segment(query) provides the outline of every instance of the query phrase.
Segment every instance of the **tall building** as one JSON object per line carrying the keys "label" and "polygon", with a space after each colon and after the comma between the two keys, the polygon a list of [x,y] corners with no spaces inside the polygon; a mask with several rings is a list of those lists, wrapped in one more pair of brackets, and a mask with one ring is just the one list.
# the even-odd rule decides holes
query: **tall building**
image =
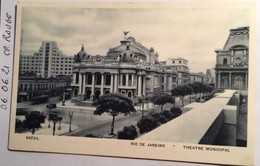
{"label": "tall building", "polygon": [[223,49],[219,49],[215,50],[216,54],[216,65],[215,69],[216,73],[216,87],[219,88],[232,89],[247,90],[248,86],[248,67],[249,45],[249,27],[241,27],[239,28],[230,30],[230,33],[224,46]]}
{"label": "tall building", "polygon": [[170,59],[170,58],[166,60],[166,66],[172,69],[177,71],[178,77],[177,84],[180,85],[185,85],[190,83],[190,76],[189,76],[190,74],[188,64],[188,60],[184,59],[180,57],[178,57],[176,58]]}
{"label": "tall building", "polygon": [[125,39],[121,41],[119,46],[109,49],[106,56],[99,56],[101,55],[91,56],[86,53],[83,47],[79,53],[75,55],[75,63],[73,69],[73,82],[72,84],[74,97],[78,100],[88,100],[92,101],[99,98],[99,96],[108,93],[117,93],[117,92],[125,94],[131,98],[145,96],[151,93],[161,91],[169,91],[176,87],[176,81],[177,73],[170,69],[167,69],[165,66],[158,62],[158,58],[159,54],[155,52],[153,48],[148,49],[131,37],[125,38]]}
{"label": "tall building", "polygon": [[65,56],[62,52],[58,47],[56,42],[52,41],[43,41],[41,46],[38,52],[37,52],[32,55],[21,55],[20,58],[20,74],[22,74],[28,72],[33,72],[40,76],[47,78],[52,76],[63,75],[72,75],[72,67],[74,60],[72,56]]}

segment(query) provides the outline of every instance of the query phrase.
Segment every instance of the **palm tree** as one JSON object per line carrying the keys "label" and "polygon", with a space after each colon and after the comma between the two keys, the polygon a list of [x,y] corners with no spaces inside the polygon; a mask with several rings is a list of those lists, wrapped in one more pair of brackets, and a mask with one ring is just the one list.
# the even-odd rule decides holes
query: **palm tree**
{"label": "palm tree", "polygon": [[110,94],[106,94],[100,97],[98,101],[97,99],[94,104],[92,104],[96,106],[96,110],[94,112],[95,115],[100,115],[106,112],[107,113],[111,116],[113,117],[111,127],[111,131],[110,135],[115,135],[114,132],[114,127],[115,117],[122,113],[126,115],[127,115],[132,112],[136,111],[134,107],[133,103],[131,99],[122,94],[108,93]]}

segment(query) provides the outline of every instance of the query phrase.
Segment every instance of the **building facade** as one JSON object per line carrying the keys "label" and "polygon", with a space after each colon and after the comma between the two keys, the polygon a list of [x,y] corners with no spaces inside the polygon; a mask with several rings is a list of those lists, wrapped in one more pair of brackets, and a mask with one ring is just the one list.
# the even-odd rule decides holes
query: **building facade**
{"label": "building facade", "polygon": [[35,73],[31,72],[27,72],[23,74],[20,74],[19,76],[18,87],[18,98],[20,98],[20,100],[30,100],[32,97],[44,95],[48,95],[49,97],[53,96],[58,95],[59,91],[62,91],[62,94],[66,88],[70,87],[71,80],[70,77],[67,76],[59,77],[54,78],[54,77],[45,78],[37,76]]}
{"label": "building facade", "polygon": [[57,76],[58,75],[72,75],[72,67],[74,60],[72,56],[65,56],[62,52],[58,47],[56,42],[52,41],[43,41],[41,46],[38,52],[37,52],[32,55],[21,55],[20,57],[20,61],[19,70],[21,74],[28,72],[33,72],[35,73],[39,76],[47,78],[52,76],[53,77]]}
{"label": "building facade", "polygon": [[176,57],[178,58],[171,59],[167,59],[166,61],[166,65],[167,67],[177,71],[178,76],[177,85],[185,85],[190,83],[190,73],[188,65],[188,60],[184,59],[180,57]]}
{"label": "building facade", "polygon": [[213,84],[214,86],[215,82],[215,78],[213,74],[212,75],[212,70],[214,69],[207,69],[206,72],[206,76],[208,80],[209,85],[210,84]]}
{"label": "building facade", "polygon": [[125,38],[125,39],[121,41],[119,46],[109,49],[106,56],[99,56],[101,55],[91,56],[86,53],[83,46],[79,53],[75,55],[75,61],[73,69],[73,81],[72,85],[73,89],[73,96],[79,100],[88,100],[93,101],[99,98],[99,96],[108,93],[122,93],[131,98],[139,97],[143,97],[151,93],[162,91],[169,91],[176,87],[176,83],[177,73],[172,70],[167,68],[157,61],[159,54],[155,52],[153,48],[148,49],[139,43],[132,37]]}
{"label": "building facade", "polygon": [[242,27],[235,29],[231,29],[227,40],[223,48],[224,49],[219,49],[215,50],[216,54],[216,65],[215,69],[216,73],[216,87],[219,88],[230,89],[247,90],[248,86],[248,68],[249,46],[249,27]]}
{"label": "building facade", "polygon": [[200,72],[201,73],[190,73],[190,83],[198,82],[207,84],[208,83],[208,79],[206,75],[205,74]]}

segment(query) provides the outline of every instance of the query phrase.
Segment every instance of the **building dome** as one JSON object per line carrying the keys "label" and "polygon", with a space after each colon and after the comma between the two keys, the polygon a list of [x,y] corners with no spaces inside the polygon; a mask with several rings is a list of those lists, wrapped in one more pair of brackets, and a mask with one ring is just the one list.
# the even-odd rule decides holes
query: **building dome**
{"label": "building dome", "polygon": [[84,47],[85,46],[82,46],[81,51],[80,51],[76,54],[74,60],[75,58],[75,62],[80,62],[84,60],[85,58],[86,60],[89,59],[90,55],[85,52]]}
{"label": "building dome", "polygon": [[128,37],[127,40],[131,42],[135,42],[135,41],[134,37]]}

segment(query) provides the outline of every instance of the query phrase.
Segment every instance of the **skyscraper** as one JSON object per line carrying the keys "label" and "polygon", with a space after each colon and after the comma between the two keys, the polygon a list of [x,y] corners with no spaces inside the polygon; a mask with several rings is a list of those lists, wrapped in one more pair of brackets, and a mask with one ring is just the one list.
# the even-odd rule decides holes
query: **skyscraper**
{"label": "skyscraper", "polygon": [[73,62],[74,60],[72,56],[68,56],[64,55],[62,51],[58,49],[57,43],[54,41],[43,41],[41,46],[39,50],[32,55],[21,55],[20,58],[20,72],[21,74],[27,72],[33,72],[39,76],[41,76],[47,78],[52,76],[63,75],[68,75],[68,76],[72,75],[72,68]]}

